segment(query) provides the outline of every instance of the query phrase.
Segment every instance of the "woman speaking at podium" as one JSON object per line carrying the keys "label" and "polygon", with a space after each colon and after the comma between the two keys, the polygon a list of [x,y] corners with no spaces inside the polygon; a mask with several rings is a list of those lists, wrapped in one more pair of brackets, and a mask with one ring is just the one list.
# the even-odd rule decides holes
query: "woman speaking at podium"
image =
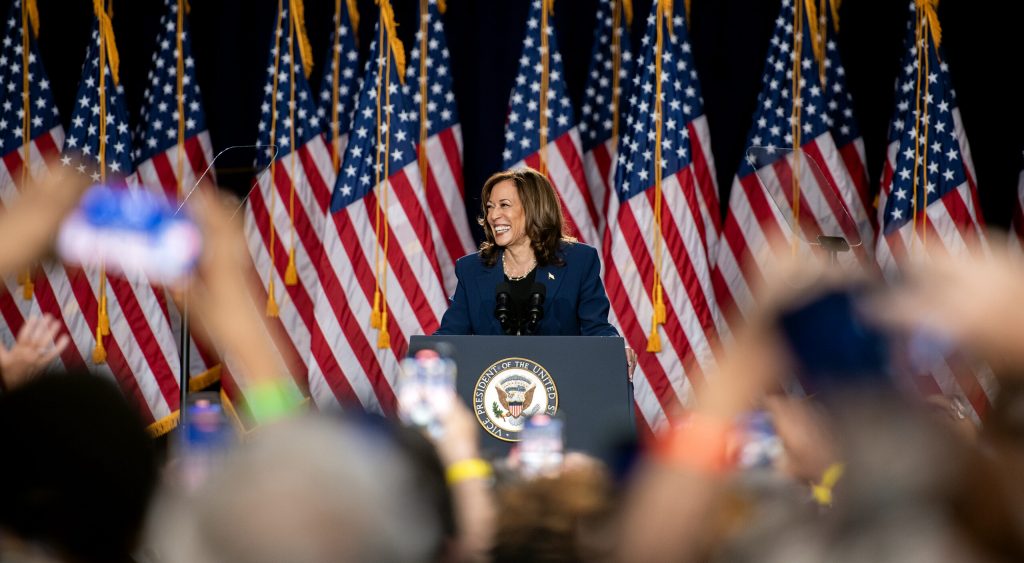
{"label": "woman speaking at podium", "polygon": [[[457,287],[435,335],[551,335],[618,336],[618,332],[608,321],[609,302],[600,277],[600,262],[596,250],[565,235],[564,221],[556,191],[544,175],[529,167],[496,173],[485,182],[481,193],[482,215],[480,221],[486,237],[478,252],[461,258],[456,263]],[[636,354],[627,347],[627,360],[631,373],[636,361]]]}

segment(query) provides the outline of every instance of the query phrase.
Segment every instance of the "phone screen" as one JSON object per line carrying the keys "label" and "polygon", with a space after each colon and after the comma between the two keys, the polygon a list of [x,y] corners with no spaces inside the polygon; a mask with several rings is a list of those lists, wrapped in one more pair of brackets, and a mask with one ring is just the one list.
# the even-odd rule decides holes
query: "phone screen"
{"label": "phone screen", "polygon": [[436,438],[440,438],[442,431],[441,416],[450,409],[455,396],[456,365],[451,358],[434,349],[422,349],[401,362],[401,371],[396,390],[400,416],[405,423],[422,428]]}
{"label": "phone screen", "polygon": [[528,418],[520,436],[521,440],[518,448],[519,462],[523,477],[530,478],[554,474],[561,468],[564,458],[563,420],[544,414],[538,414]]}

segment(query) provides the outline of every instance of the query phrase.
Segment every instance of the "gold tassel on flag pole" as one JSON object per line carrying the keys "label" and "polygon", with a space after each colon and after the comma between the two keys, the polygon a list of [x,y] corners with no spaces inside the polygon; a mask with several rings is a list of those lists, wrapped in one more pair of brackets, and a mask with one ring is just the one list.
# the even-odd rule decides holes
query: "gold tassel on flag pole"
{"label": "gold tassel on flag pole", "polygon": [[627,26],[632,24],[632,7],[631,0],[614,0],[613,11],[612,54],[613,71],[612,84],[612,141],[617,148],[619,138],[620,96],[621,89],[620,84],[621,80],[620,76],[622,55],[621,32],[622,17],[625,17]]}
{"label": "gold tassel on flag pole", "polygon": [[[114,85],[118,85],[118,73],[119,59],[114,38],[111,21],[112,5],[104,9],[103,0],[93,0],[93,7],[99,22],[99,80],[98,87],[99,109],[98,167],[101,183],[106,181],[106,82],[105,78],[107,65],[109,64]],[[105,266],[100,266],[97,324],[95,333],[96,343],[92,356],[95,364],[106,363],[107,355],[102,338],[110,334],[110,328],[107,298],[107,288]]]}
{"label": "gold tassel on flag pole", "polygon": [[[387,295],[387,284],[388,256],[390,240],[390,229],[388,223],[388,207],[389,191],[387,183],[390,174],[389,165],[389,157],[391,122],[391,112],[386,112],[383,145],[383,151],[380,150],[381,116],[380,96],[383,92],[385,99],[385,107],[390,107],[390,71],[393,58],[400,81],[404,83],[405,61],[404,49],[396,34],[396,24],[392,8],[388,0],[379,0],[381,25],[378,46],[385,54],[385,69],[378,68],[377,91],[377,112],[375,133],[377,137],[376,185],[379,190],[377,209],[377,246],[375,246],[375,256],[379,251],[381,231],[383,231],[383,256],[376,261],[379,266],[374,312],[378,326],[378,349],[390,349],[390,336],[388,326]],[[383,168],[379,163],[383,152]],[[387,44],[384,43],[385,30],[387,34]],[[425,53],[421,53],[421,57],[425,57]]]}
{"label": "gold tassel on flag pole", "polygon": [[[929,81],[926,77],[930,74],[930,48],[929,43],[933,41],[937,51],[941,40],[941,30],[936,11],[939,0],[916,0],[915,34],[917,62],[917,71],[915,91],[915,111],[914,115],[915,149],[912,193],[912,225],[911,250],[914,251],[914,242],[920,235],[922,251],[927,248],[927,220],[928,194],[926,188],[923,194],[924,198],[923,205],[918,200],[918,192],[921,170],[927,170],[928,162],[928,140],[930,120],[928,115]],[[919,234],[917,223],[919,208],[921,211],[922,226]],[[921,150],[922,144],[927,149]]]}
{"label": "gold tassel on flag pole", "polygon": [[357,47],[358,47],[358,39],[359,19],[358,4],[357,0],[346,0],[347,8],[349,13],[351,25],[353,29],[353,38]]}
{"label": "gold tassel on flag pole", "polygon": [[185,144],[184,82],[183,33],[184,13],[188,3],[183,0],[177,0],[176,34],[176,50],[178,54],[176,62],[176,86],[178,121],[177,156],[177,176],[176,180],[178,200],[180,201],[183,195],[183,187]]}
{"label": "gold tassel on flag pole", "polygon": [[[38,36],[39,28],[38,11],[35,0],[23,0],[21,8],[22,24],[22,104],[23,113],[22,134],[23,160],[21,172],[21,188],[27,187],[31,174],[31,111],[29,75],[29,57],[31,46],[30,25],[32,35]],[[22,286],[22,296],[24,300],[29,301],[33,298],[34,291],[33,274],[33,268],[30,264],[18,277],[18,281]]]}
{"label": "gold tassel on flag pole", "polygon": [[295,286],[298,282],[296,259],[295,199],[296,195],[295,179],[297,155],[295,151],[296,142],[295,135],[295,110],[296,104],[295,100],[296,80],[294,47],[297,42],[305,66],[303,68],[304,74],[308,77],[312,63],[311,52],[304,30],[302,15],[304,11],[302,0],[290,0],[290,9],[288,45],[289,55],[289,74],[290,78],[289,89],[289,141],[292,152],[289,158],[290,171],[289,194],[289,213],[290,235],[289,256],[284,281],[286,286]]}
{"label": "gold tassel on flag pole", "polygon": [[553,8],[554,0],[542,0],[540,31],[541,39],[540,57],[542,66],[541,73],[541,80],[539,96],[539,173],[547,175],[547,162],[548,122],[547,115],[548,103],[547,96],[549,87],[550,59],[550,48],[548,34],[549,16],[553,15]]}
{"label": "gold tassel on flag pole", "polygon": [[419,127],[419,143],[417,155],[423,190],[427,184],[428,162],[426,150],[427,132],[427,100],[428,96],[427,71],[428,36],[429,4],[428,0],[420,0],[420,52],[419,79],[420,106]]}
{"label": "gold tassel on flag pole", "polygon": [[648,339],[646,351],[652,353],[661,352],[662,346],[658,326],[665,323],[666,315],[661,278],[662,244],[662,197],[661,144],[663,113],[662,94],[662,53],[664,45],[663,25],[672,30],[672,4],[670,0],[658,0],[656,23],[655,82],[655,104],[654,115],[655,119],[654,174],[655,187],[653,236],[654,252],[653,284],[651,295],[653,307],[651,329]]}
{"label": "gold tassel on flag pole", "polygon": [[[374,262],[375,286],[374,300],[370,323],[372,328],[381,329],[381,287],[382,281],[380,247],[382,219],[382,206],[380,198],[375,198],[375,219],[374,223],[375,229]],[[380,137],[382,83],[383,79],[378,59],[370,64],[378,64],[375,88],[376,92],[375,99],[376,105],[375,128],[374,132],[376,136],[375,151],[375,186],[380,186],[380,172],[381,168],[379,147]],[[384,43],[385,35],[385,29],[383,22],[379,27],[379,35],[377,43],[379,51],[386,52],[386,47]],[[380,10],[382,21],[384,9],[382,5]]]}
{"label": "gold tassel on flag pole", "polygon": [[[275,191],[277,157],[270,162],[269,187],[269,242],[268,249],[270,260],[268,274],[268,296],[265,309],[266,316],[274,318],[279,317],[279,307],[276,301],[274,277],[276,270],[275,260],[276,256],[276,231],[274,218],[277,198]],[[280,19],[280,15],[283,8],[283,0],[278,0],[278,17],[275,29],[274,72],[272,80],[270,142],[274,144],[276,135],[277,112],[278,74],[280,69],[282,29]]]}
{"label": "gold tassel on flag pole", "polygon": [[[378,349],[390,349],[390,339],[388,327],[387,294],[388,253],[389,247],[390,231],[388,219],[388,206],[389,192],[388,188],[389,168],[389,148],[391,116],[391,112],[386,112],[385,121],[387,126],[384,137],[384,145],[383,158],[384,162],[383,181],[378,180],[377,186],[380,192],[383,203],[383,226],[384,236],[381,293],[380,324],[377,346]],[[384,83],[385,107],[390,106],[390,91],[389,86],[391,62],[390,49],[385,47],[388,51],[386,58]],[[378,144],[380,141],[380,128],[378,124]]]}
{"label": "gold tassel on flag pole", "polygon": [[[304,22],[304,7],[303,0],[290,0],[291,22],[291,36],[290,41],[294,39],[298,45],[303,67],[303,71],[306,78],[309,78],[312,69],[313,61],[312,49],[306,33]],[[289,47],[290,53],[294,46],[290,43]],[[292,64],[294,70],[294,61]]]}
{"label": "gold tassel on flag pole", "polygon": [[[340,35],[337,31],[341,21],[342,0],[335,0],[335,15],[334,19],[335,29],[332,53],[332,76],[331,81],[332,89],[331,122],[331,143],[332,165],[334,172],[338,173],[340,169],[340,135],[339,96],[340,66]],[[358,35],[354,31],[352,35]]]}
{"label": "gold tassel on flag pole", "polygon": [[[793,173],[791,174],[792,208],[793,219],[792,224],[791,255],[795,257],[798,251],[800,216],[801,187],[799,182],[800,166],[802,108],[801,91],[801,64],[803,21],[803,2],[794,1],[794,43],[792,47],[792,69],[791,98],[792,102],[791,121],[791,135],[794,147],[793,156]],[[812,0],[804,0],[810,4],[814,5]]]}

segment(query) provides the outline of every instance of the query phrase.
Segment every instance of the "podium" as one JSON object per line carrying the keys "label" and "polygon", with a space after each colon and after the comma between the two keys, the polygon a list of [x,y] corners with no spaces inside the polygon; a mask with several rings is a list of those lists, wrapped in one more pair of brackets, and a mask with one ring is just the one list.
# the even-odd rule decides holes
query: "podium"
{"label": "podium", "polygon": [[528,417],[542,412],[560,417],[564,422],[565,449],[584,452],[599,458],[607,458],[620,443],[635,440],[632,388],[628,381],[623,338],[617,337],[550,336],[411,336],[409,354],[444,343],[449,346],[457,367],[456,387],[459,395],[472,410],[479,424],[482,451],[489,456],[504,456],[518,439],[518,434]]}

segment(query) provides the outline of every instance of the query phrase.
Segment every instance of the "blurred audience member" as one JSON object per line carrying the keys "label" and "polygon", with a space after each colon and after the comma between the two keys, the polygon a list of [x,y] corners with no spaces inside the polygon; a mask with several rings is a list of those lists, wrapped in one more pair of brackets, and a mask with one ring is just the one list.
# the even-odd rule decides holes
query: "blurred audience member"
{"label": "blurred audience member", "polygon": [[0,535],[7,538],[0,543],[0,561],[16,560],[25,549],[49,554],[54,560],[73,562],[130,562],[158,475],[151,442],[138,418],[113,383],[85,372],[61,375],[44,374],[0,396],[0,441],[3,461],[0,465]]}
{"label": "blurred audience member", "polygon": [[611,480],[600,465],[571,455],[566,457],[571,462],[559,475],[509,483],[499,490],[498,526],[492,560],[496,563],[527,561],[554,562],[611,561],[618,536],[614,498]]}
{"label": "blurred audience member", "polygon": [[436,560],[443,528],[413,466],[392,442],[348,425],[340,425],[325,418],[310,417],[276,423],[262,429],[257,437],[234,452],[216,473],[192,496],[163,504],[165,517],[155,522],[153,548],[162,561],[196,563],[233,561],[253,563],[291,561],[307,563],[350,562],[426,562]]}

